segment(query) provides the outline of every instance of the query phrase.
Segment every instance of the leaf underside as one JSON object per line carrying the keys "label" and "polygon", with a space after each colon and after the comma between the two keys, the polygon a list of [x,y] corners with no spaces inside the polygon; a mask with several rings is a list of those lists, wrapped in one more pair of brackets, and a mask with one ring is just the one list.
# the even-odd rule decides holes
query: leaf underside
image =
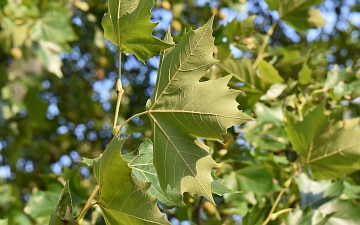
{"label": "leaf underside", "polygon": [[[204,73],[218,61],[212,57],[215,46],[212,34],[212,27],[213,17],[203,26],[196,30],[191,30],[184,35],[177,46],[162,52],[157,80],[154,93],[146,106],[152,125],[154,148],[154,163],[162,189],[166,190],[169,186],[178,190],[182,193],[199,194],[212,201],[211,188],[211,170],[216,164],[209,154],[209,147],[197,138],[222,141],[221,134],[226,132],[227,128],[252,119],[237,109],[238,105],[235,99],[240,92],[228,88],[227,84],[231,78],[231,76],[199,83],[200,78],[206,74]],[[166,41],[171,42],[171,38],[167,34]]]}
{"label": "leaf underside", "polygon": [[104,218],[107,224],[121,224],[125,225],[132,224],[138,225],[157,224],[170,224],[161,213],[156,204],[158,200],[150,194],[149,189],[151,183],[141,181],[133,177],[132,176],[132,172],[127,163],[122,157],[120,151],[122,146],[126,139],[115,136],[112,140],[99,160],[94,162],[94,173],[99,185],[99,195],[98,203],[103,213]]}

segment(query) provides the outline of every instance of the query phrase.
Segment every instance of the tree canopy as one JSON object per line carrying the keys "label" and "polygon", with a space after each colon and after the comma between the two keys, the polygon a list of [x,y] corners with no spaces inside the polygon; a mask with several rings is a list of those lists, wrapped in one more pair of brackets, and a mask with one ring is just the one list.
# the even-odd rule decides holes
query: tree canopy
{"label": "tree canopy", "polygon": [[0,3],[0,224],[214,224],[264,225],[269,224],[358,224],[360,205],[360,88],[359,1],[321,0],[205,0],[189,1],[167,0],[86,0],[69,0],[23,1],[7,0]]}

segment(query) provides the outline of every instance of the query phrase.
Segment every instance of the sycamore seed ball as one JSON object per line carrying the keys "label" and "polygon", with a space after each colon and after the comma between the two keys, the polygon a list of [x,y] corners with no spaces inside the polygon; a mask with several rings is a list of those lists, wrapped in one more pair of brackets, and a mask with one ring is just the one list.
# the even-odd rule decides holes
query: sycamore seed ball
{"label": "sycamore seed ball", "polygon": [[219,18],[222,19],[226,19],[227,18],[227,14],[225,13],[220,12],[219,14]]}
{"label": "sycamore seed ball", "polygon": [[174,31],[181,31],[182,29],[182,23],[181,25],[180,21],[176,20],[174,20],[171,22],[171,26]]}
{"label": "sycamore seed ball", "polygon": [[17,47],[13,47],[15,48],[12,48],[10,52],[11,56],[15,59],[20,59],[22,56],[22,51]]}
{"label": "sycamore seed ball", "polygon": [[216,211],[216,209],[215,204],[214,206],[211,202],[205,201],[207,202],[204,202],[203,206],[204,210],[208,215],[213,215]]}
{"label": "sycamore seed ball", "polygon": [[213,14],[217,15],[219,11],[218,10],[217,8],[212,8],[211,10],[211,14]]}
{"label": "sycamore seed ball", "polygon": [[161,6],[163,8],[167,10],[170,10],[171,9],[171,5],[169,1],[162,1]]}

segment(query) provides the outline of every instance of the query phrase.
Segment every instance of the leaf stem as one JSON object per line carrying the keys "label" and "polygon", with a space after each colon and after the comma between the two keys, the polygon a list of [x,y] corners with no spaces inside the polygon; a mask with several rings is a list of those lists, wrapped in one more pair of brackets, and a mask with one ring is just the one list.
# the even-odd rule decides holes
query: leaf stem
{"label": "leaf stem", "polygon": [[202,205],[204,198],[203,196],[200,196],[197,207],[196,212],[197,210],[197,224],[199,225],[203,224],[202,223],[201,211]]}
{"label": "leaf stem", "polygon": [[262,225],[266,225],[267,224],[272,220],[276,219],[276,217],[282,213],[283,213],[281,209],[280,211],[276,213],[274,213],[275,210],[278,205],[279,202],[287,188],[289,187],[291,183],[293,178],[294,178],[294,174],[284,183],[283,187],[277,197],[266,219],[262,224]]}
{"label": "leaf stem", "polygon": [[129,118],[123,122],[120,126],[119,131],[121,131],[122,127],[128,123],[133,119],[135,118],[149,113],[148,109],[147,111],[144,111],[140,113],[134,115]]}
{"label": "leaf stem", "polygon": [[121,78],[121,51],[119,47],[118,52],[118,78],[116,83],[115,88],[117,95],[117,101],[116,106],[114,120],[112,133],[114,137],[115,136],[117,132],[116,131],[117,122],[119,113],[120,105],[122,97],[122,96],[124,92],[122,85]]}
{"label": "leaf stem", "polygon": [[277,24],[278,24],[278,20],[276,20],[271,26],[266,35],[259,51],[256,59],[252,67],[254,69],[256,68],[261,59],[263,59],[264,56],[263,55],[264,52],[269,40],[272,35]]}
{"label": "leaf stem", "polygon": [[92,201],[97,193],[99,189],[99,185],[96,185],[94,189],[90,195],[86,203],[80,213],[77,219],[76,220],[77,224],[78,222],[78,221],[82,219],[85,215],[87,211],[92,205]]}

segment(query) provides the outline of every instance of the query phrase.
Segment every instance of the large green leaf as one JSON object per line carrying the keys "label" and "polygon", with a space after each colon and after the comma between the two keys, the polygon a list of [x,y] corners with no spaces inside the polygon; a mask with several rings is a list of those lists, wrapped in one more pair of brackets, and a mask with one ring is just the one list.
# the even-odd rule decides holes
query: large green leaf
{"label": "large green leaf", "polygon": [[170,224],[160,212],[156,205],[157,199],[152,196],[149,191],[151,183],[141,181],[133,177],[132,176],[132,171],[125,160],[122,157],[120,151],[122,146],[126,139],[115,136],[110,143],[98,161],[95,161],[93,165],[94,173],[99,185],[99,194],[98,203],[103,213],[103,215],[107,224],[121,224],[126,225],[131,224],[135,225],[160,224]]}
{"label": "large green leaf", "polygon": [[150,187],[150,193],[157,198],[161,202],[167,206],[172,207],[180,205],[184,205],[182,200],[182,196],[179,191],[169,189],[165,192],[160,186],[159,180],[153,163],[153,145],[150,139],[145,139],[141,145],[140,145],[138,150],[127,154],[123,155],[123,157],[128,163],[128,164],[132,169],[132,173],[140,180],[150,182],[153,184]]}
{"label": "large green leaf", "polygon": [[309,28],[322,27],[326,22],[320,13],[319,9],[309,9],[313,6],[321,3],[324,0],[296,0],[298,1],[290,0],[265,0],[268,5],[269,9],[273,10],[277,10],[279,13],[280,19],[282,19],[297,30],[299,32],[306,32]]}
{"label": "large green leaf", "polygon": [[69,182],[67,182],[64,187],[59,199],[54,213],[50,221],[49,225],[65,225],[63,224],[72,225],[76,225],[76,223],[72,214],[73,210],[71,194],[70,193]]}
{"label": "large green leaf", "polygon": [[154,5],[153,0],[137,0],[133,1],[121,0],[109,0],[108,12],[104,15],[102,23],[104,30],[105,38],[117,45],[119,49],[125,52],[126,54],[130,53],[135,55],[139,60],[144,61],[172,45],[166,43],[156,38],[151,34],[156,24],[150,23],[151,13],[151,9]]}
{"label": "large green leaf", "polygon": [[324,104],[320,104],[319,106],[305,116],[303,121],[298,121],[291,115],[287,113],[287,120],[285,128],[291,143],[294,149],[300,156],[301,163],[306,167],[311,168],[311,173],[315,178],[322,179],[330,179],[342,176],[347,173],[360,169],[359,161],[360,163],[360,131],[356,127],[359,123],[360,118],[356,118],[351,120],[337,122],[335,121],[330,121],[329,116],[324,114]]}
{"label": "large green leaf", "polygon": [[153,96],[147,103],[148,116],[150,117],[152,124],[154,148],[154,163],[162,189],[166,191],[167,185],[178,190],[182,193],[186,192],[200,194],[213,201],[211,193],[211,170],[216,164],[209,154],[209,147],[204,144],[196,137],[221,141],[221,134],[226,132],[227,128],[236,124],[240,124],[252,119],[237,109],[238,104],[235,100],[240,91],[228,89],[227,84],[232,76],[228,76],[215,80],[199,82],[199,80],[211,66],[218,62],[212,57],[214,48],[212,33],[212,27],[213,17],[203,26],[195,31],[191,30],[184,35],[177,46],[163,53],[160,63],[157,82]]}

